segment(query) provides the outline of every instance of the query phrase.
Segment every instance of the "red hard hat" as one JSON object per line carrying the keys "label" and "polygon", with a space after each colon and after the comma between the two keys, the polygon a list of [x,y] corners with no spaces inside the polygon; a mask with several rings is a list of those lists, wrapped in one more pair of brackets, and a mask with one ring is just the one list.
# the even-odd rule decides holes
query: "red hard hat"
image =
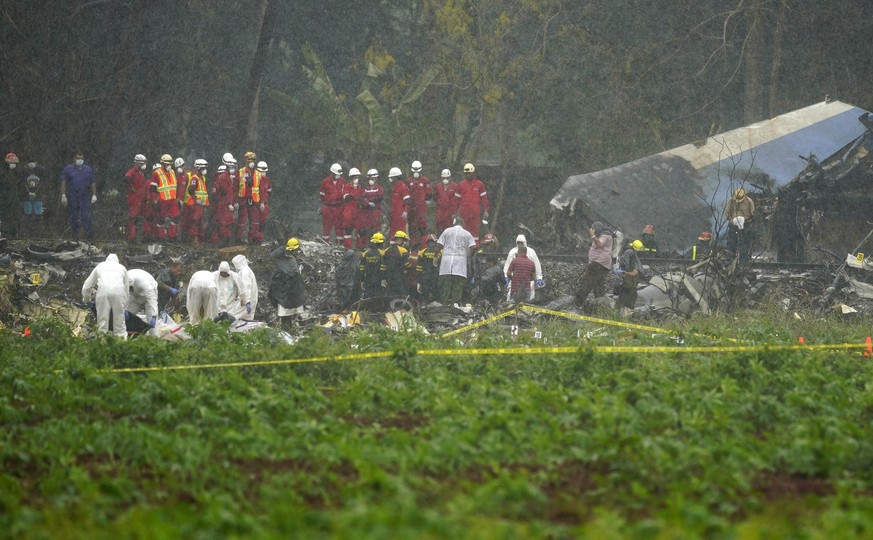
{"label": "red hard hat", "polygon": [[11,152],[6,155],[5,160],[7,164],[12,163],[19,163],[19,159],[15,153]]}
{"label": "red hard hat", "polygon": [[655,234],[655,229],[653,225],[649,224],[648,224],[643,228],[642,232],[645,234]]}
{"label": "red hard hat", "polygon": [[712,233],[709,231],[705,231],[699,234],[699,240],[706,241],[712,240]]}

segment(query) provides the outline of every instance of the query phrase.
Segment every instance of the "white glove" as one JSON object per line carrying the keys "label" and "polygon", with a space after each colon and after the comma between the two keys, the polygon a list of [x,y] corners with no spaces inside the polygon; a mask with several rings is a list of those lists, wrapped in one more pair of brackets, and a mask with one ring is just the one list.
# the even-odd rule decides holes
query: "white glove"
{"label": "white glove", "polygon": [[96,194],[92,194],[91,200],[91,204],[93,204],[97,202],[97,198]]}
{"label": "white glove", "polygon": [[404,220],[406,220],[408,215],[407,212],[404,211],[401,215],[401,218]]}
{"label": "white glove", "polygon": [[744,226],[745,218],[741,216],[740,216],[733,218],[732,222],[739,230],[743,230]]}
{"label": "white glove", "polygon": [[237,210],[239,209],[239,205],[238,203],[234,203],[233,206],[233,210]]}
{"label": "white glove", "polygon": [[67,206],[68,203],[67,198],[65,194],[62,194],[61,197],[61,202],[63,206]]}
{"label": "white glove", "polygon": [[178,199],[178,202],[180,206],[184,206],[184,201],[180,199]]}
{"label": "white glove", "polygon": [[381,287],[385,288],[386,286],[387,288],[387,280],[383,280],[385,279],[381,280]]}
{"label": "white glove", "polygon": [[233,212],[234,210],[234,206],[232,205],[228,205],[228,207],[229,211]]}
{"label": "white glove", "polygon": [[204,204],[203,200],[199,199],[197,199],[196,202],[197,205],[199,205],[203,206]]}
{"label": "white glove", "polygon": [[265,204],[263,203],[261,203],[259,207],[260,211],[263,212],[265,211]]}

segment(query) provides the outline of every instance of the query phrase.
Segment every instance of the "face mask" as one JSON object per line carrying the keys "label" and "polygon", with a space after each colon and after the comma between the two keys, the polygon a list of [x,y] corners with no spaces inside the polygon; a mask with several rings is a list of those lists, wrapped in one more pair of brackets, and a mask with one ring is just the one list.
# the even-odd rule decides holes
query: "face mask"
{"label": "face mask", "polygon": [[14,170],[17,166],[18,165],[14,163],[10,163],[9,165],[9,169],[12,170]]}
{"label": "face mask", "polygon": [[228,171],[232,174],[236,173],[237,169],[235,166],[230,166],[229,168],[228,166]]}
{"label": "face mask", "polygon": [[352,183],[353,187],[357,187],[359,184],[359,183],[358,179],[354,179]]}
{"label": "face mask", "polygon": [[167,164],[165,167],[166,170],[168,171],[172,171],[172,167],[173,168],[171,164]]}
{"label": "face mask", "polygon": [[254,162],[250,162],[249,161],[248,166],[250,169],[254,169],[255,165],[255,163]]}
{"label": "face mask", "polygon": [[139,167],[140,170],[145,170],[147,166],[143,163],[144,164],[140,164]]}
{"label": "face mask", "polygon": [[446,178],[442,180],[442,182],[444,185],[448,185],[450,181],[448,178]]}
{"label": "face mask", "polygon": [[421,175],[417,172],[416,171],[413,175],[414,180],[415,179],[418,179],[420,176]]}
{"label": "face mask", "polygon": [[338,180],[341,176],[342,175],[337,174],[335,175],[334,176],[334,181]]}
{"label": "face mask", "polygon": [[209,170],[205,168],[201,168],[203,169],[200,169],[200,173],[204,176],[206,176],[208,171]]}
{"label": "face mask", "polygon": [[368,182],[369,185],[371,186],[375,185],[375,180],[371,179]]}
{"label": "face mask", "polygon": [[28,165],[29,169],[34,170],[36,166],[36,163],[32,162],[30,163],[28,163]]}
{"label": "face mask", "polygon": [[84,160],[82,159],[76,159],[75,162],[76,166],[80,167],[84,164]]}
{"label": "face mask", "polygon": [[184,169],[181,167],[179,167],[176,169],[179,174],[183,173]]}

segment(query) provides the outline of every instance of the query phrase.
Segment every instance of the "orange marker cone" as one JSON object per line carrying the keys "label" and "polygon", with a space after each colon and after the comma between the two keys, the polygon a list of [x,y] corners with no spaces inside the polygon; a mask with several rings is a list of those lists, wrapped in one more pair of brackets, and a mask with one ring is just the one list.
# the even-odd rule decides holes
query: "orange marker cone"
{"label": "orange marker cone", "polygon": [[802,336],[800,336],[798,340],[799,345],[804,345],[805,343],[804,337]]}
{"label": "orange marker cone", "polygon": [[22,332],[22,337],[25,337],[31,335],[31,332],[29,326],[26,326],[23,333]]}
{"label": "orange marker cone", "polygon": [[868,336],[865,343],[866,347],[864,351],[864,356],[867,357],[873,357],[873,339],[869,336]]}

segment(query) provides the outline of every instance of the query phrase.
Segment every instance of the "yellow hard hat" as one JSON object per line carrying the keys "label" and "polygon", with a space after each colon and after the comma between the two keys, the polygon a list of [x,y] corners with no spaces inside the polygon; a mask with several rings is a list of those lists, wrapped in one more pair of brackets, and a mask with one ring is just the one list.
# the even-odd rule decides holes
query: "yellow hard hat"
{"label": "yellow hard hat", "polygon": [[245,161],[249,162],[254,161],[258,158],[257,157],[254,151],[249,151],[244,154]]}
{"label": "yellow hard hat", "polygon": [[465,173],[470,172],[475,172],[475,168],[473,164],[471,163],[467,163],[466,165],[465,163],[463,170]]}
{"label": "yellow hard hat", "polygon": [[174,161],[173,160],[172,156],[168,154],[163,154],[160,159],[160,162],[166,164],[170,164]]}
{"label": "yellow hard hat", "polygon": [[739,188],[735,190],[734,195],[734,200],[738,202],[743,200],[746,196],[746,192],[744,188]]}
{"label": "yellow hard hat", "polygon": [[294,251],[298,249],[299,249],[300,245],[299,239],[291,237],[287,242],[286,245],[286,251]]}
{"label": "yellow hard hat", "polygon": [[407,234],[403,231],[401,230],[395,231],[394,238],[400,238],[407,239],[409,238]]}
{"label": "yellow hard hat", "polygon": [[379,244],[380,243],[384,243],[385,239],[384,235],[379,232],[377,232],[372,235],[370,242],[373,243]]}
{"label": "yellow hard hat", "polygon": [[636,251],[640,251],[644,249],[644,245],[642,241],[640,240],[635,240],[631,243],[631,247]]}

